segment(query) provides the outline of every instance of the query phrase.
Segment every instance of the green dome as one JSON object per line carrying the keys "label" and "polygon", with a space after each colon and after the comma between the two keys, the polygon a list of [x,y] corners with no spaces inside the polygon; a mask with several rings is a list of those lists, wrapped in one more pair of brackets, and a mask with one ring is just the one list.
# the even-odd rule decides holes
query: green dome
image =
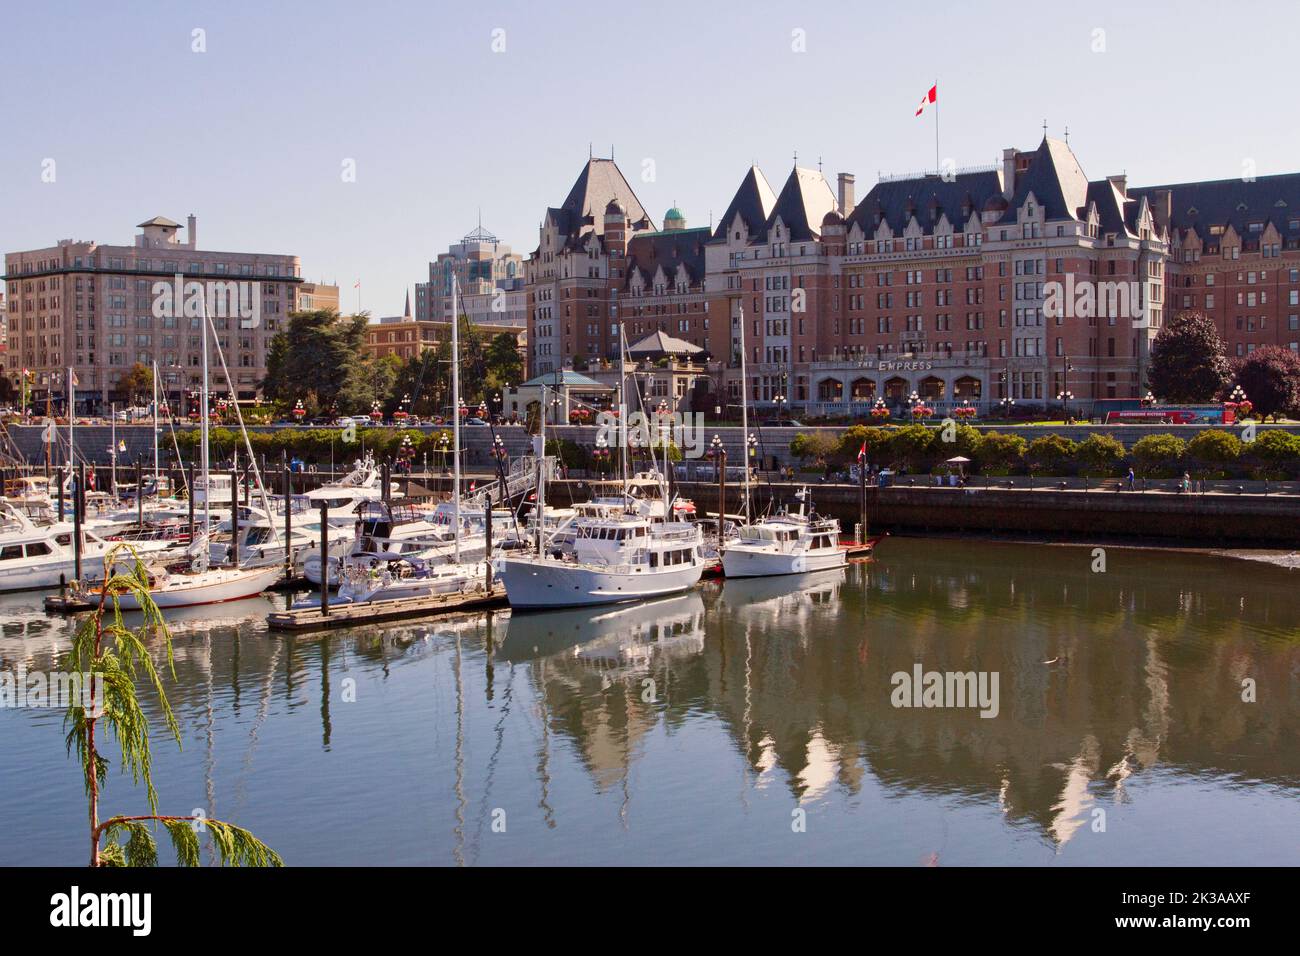
{"label": "green dome", "polygon": [[665,215],[665,220],[684,220],[685,218],[682,212],[675,206],[669,209]]}

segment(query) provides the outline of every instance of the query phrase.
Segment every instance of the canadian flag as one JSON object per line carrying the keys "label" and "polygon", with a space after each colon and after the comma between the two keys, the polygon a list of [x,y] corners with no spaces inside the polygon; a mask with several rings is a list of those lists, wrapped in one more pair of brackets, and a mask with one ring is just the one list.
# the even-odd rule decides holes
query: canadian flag
{"label": "canadian flag", "polygon": [[923,98],[916,111],[916,116],[920,116],[924,110],[927,104],[932,104],[936,102],[937,98],[937,84],[930,88],[928,92]]}
{"label": "canadian flag", "polygon": [[861,463],[865,462],[867,455],[867,444],[864,440],[857,457],[857,461]]}

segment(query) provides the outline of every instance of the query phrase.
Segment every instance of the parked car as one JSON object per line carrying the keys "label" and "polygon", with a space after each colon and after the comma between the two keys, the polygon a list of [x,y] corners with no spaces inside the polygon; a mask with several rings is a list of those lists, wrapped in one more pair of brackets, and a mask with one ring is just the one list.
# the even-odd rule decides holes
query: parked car
{"label": "parked car", "polygon": [[773,419],[762,423],[767,427],[804,427],[802,423],[793,419]]}
{"label": "parked car", "polygon": [[485,426],[489,423],[483,419],[476,417],[470,417],[465,420],[464,424],[468,426]]}

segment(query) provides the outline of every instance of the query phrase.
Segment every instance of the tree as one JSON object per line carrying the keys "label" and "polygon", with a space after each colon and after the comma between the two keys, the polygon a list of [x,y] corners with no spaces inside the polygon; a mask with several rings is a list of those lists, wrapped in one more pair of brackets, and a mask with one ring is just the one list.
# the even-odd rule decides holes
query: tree
{"label": "tree", "polygon": [[892,432],[889,441],[889,453],[893,462],[907,467],[915,471],[928,464],[933,436],[931,429],[921,423],[901,427]]}
{"label": "tree", "polygon": [[361,360],[367,318],[364,314],[343,318],[330,309],[291,313],[288,328],[274,337],[268,357],[267,374],[262,383],[264,396],[291,406],[300,398],[305,402],[313,398],[319,407],[327,409],[335,404],[355,365]]}
{"label": "tree", "polygon": [[1179,472],[1186,447],[1184,440],[1171,434],[1157,434],[1146,436],[1138,440],[1132,447],[1130,451],[1135,464],[1135,472],[1142,477],[1172,477]]}
{"label": "tree", "polygon": [[1084,473],[1099,476],[1106,476],[1115,474],[1126,454],[1123,444],[1109,435],[1100,433],[1093,433],[1077,445],[1076,456]]}
{"label": "tree", "polygon": [[1025,458],[1033,473],[1064,474],[1071,465],[1078,449],[1078,444],[1072,440],[1057,434],[1049,434],[1035,439],[1027,448]]}
{"label": "tree", "polygon": [[[283,866],[280,856],[244,829],[224,821],[193,815],[163,815],[158,812],[158,797],[152,782],[149,725],[137,693],[136,676],[141,671],[156,692],[165,725],[180,745],[180,732],[145,638],[160,638],[174,680],[171,636],[160,611],[149,596],[148,572],[138,560],[128,572],[115,569],[116,557],[129,546],[117,544],[105,557],[105,578],[95,611],[81,623],[61,664],[65,673],[85,676],[86,683],[74,682],[81,693],[73,693],[64,721],[71,727],[66,739],[69,752],[75,749],[81,762],[89,806],[90,866],[153,866],[157,864],[156,828],[160,824],[169,834],[179,866],[200,866],[200,831],[210,834],[222,865],[249,866]],[[107,781],[109,760],[101,751],[100,739],[111,736],[120,743],[122,769],[144,782],[149,814],[115,815],[101,821],[99,803]],[[120,609],[120,595],[133,593],[142,611],[143,625],[134,630],[125,626]]]}
{"label": "tree", "polygon": [[1255,441],[1249,445],[1249,454],[1269,469],[1291,475],[1300,474],[1300,435],[1296,435],[1277,429],[1261,430]]}
{"label": "tree", "polygon": [[1235,464],[1242,454],[1242,443],[1236,436],[1227,432],[1210,430],[1201,432],[1191,439],[1187,446],[1186,457],[1192,462],[1202,465],[1218,465],[1223,466]]}
{"label": "tree", "polygon": [[1021,465],[1027,449],[1027,442],[1020,435],[992,432],[986,432],[976,449],[973,456],[980,469],[987,474],[996,473],[1007,473]]}
{"label": "tree", "polygon": [[1263,346],[1253,351],[1236,365],[1235,381],[1245,392],[1254,412],[1265,418],[1271,416],[1276,418],[1285,413],[1300,413],[1300,356],[1288,349],[1277,346]]}
{"label": "tree", "polygon": [[344,381],[335,401],[340,412],[344,414],[368,414],[376,401],[392,410],[397,404],[392,398],[395,383],[402,368],[401,359],[393,355],[387,355],[382,357],[361,359],[350,364]]}
{"label": "tree", "polygon": [[828,459],[835,455],[839,447],[839,442],[831,435],[820,430],[800,433],[790,442],[790,451],[793,456],[801,460],[815,459]]}
{"label": "tree", "polygon": [[1148,384],[1156,396],[1165,401],[1180,403],[1200,403],[1212,401],[1228,380],[1231,369],[1225,355],[1224,346],[1213,321],[1200,312],[1189,311],[1179,313],[1159,331],[1152,346],[1147,374]]}
{"label": "tree", "polygon": [[143,396],[152,396],[154,378],[152,368],[137,361],[124,376],[118,382],[117,391],[120,396],[133,405],[139,404]]}

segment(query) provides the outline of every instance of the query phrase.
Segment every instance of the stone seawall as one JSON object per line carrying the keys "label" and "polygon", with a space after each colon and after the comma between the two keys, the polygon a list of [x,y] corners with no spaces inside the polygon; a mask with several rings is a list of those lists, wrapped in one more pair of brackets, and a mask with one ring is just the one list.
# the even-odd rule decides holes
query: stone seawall
{"label": "stone seawall", "polygon": [[[953,533],[1022,534],[1084,541],[1101,537],[1157,539],[1200,546],[1234,545],[1279,548],[1300,548],[1300,497],[1209,494],[1132,493],[1128,492],[916,487],[867,488],[867,526],[873,531],[887,530]],[[811,488],[817,511],[839,517],[847,533],[859,519],[857,486],[848,485],[816,485]],[[684,481],[677,488],[705,511],[717,511],[717,484]],[[756,498],[763,507],[771,499],[796,507],[794,485],[756,486]],[[736,513],[740,502],[740,488],[727,486],[727,513]]]}

